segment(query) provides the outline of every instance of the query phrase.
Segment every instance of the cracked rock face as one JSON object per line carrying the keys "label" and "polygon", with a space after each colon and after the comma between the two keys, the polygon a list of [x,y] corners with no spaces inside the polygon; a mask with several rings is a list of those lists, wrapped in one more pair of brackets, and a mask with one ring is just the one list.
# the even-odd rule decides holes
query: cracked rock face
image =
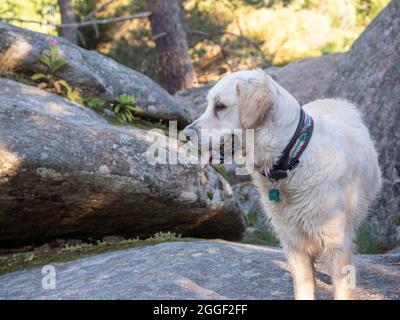
{"label": "cracked rock face", "polygon": [[203,175],[198,165],[183,165],[151,164],[147,161],[146,152],[151,144],[162,136],[129,126],[114,126],[92,111],[50,93],[12,81],[0,79],[0,246],[6,246],[45,241],[58,237],[72,238],[87,237],[100,237],[111,234],[129,237],[146,237],[160,231],[171,231],[187,236],[233,239],[241,239],[245,224],[242,212],[235,204],[229,184],[209,166]]}
{"label": "cracked rock face", "polygon": [[[174,242],[106,253],[66,263],[52,264],[55,272],[55,289],[42,289],[42,268],[31,269],[0,276],[0,299],[263,299],[272,300],[293,299],[292,280],[283,254],[279,249],[235,243],[223,242],[201,241],[197,242]],[[399,299],[400,274],[399,270],[400,254],[386,254],[384,255],[357,255],[354,260],[357,270],[355,298],[360,300],[381,299]],[[317,265],[316,294],[317,299],[332,299],[333,295],[331,282],[326,270],[322,265]]]}
{"label": "cracked rock face", "polygon": [[32,74],[43,71],[36,57],[41,54],[49,47],[48,43],[49,39],[57,39],[60,55],[68,60],[68,65],[57,71],[57,76],[83,91],[87,95],[101,98],[115,102],[122,93],[134,96],[140,107],[145,111],[145,115],[150,118],[168,120],[177,120],[181,128],[187,124],[187,113],[182,110],[174,99],[156,83],[146,76],[122,65],[94,51],[88,51],[77,46],[64,39],[51,36],[16,27],[5,23],[0,23],[0,71]]}

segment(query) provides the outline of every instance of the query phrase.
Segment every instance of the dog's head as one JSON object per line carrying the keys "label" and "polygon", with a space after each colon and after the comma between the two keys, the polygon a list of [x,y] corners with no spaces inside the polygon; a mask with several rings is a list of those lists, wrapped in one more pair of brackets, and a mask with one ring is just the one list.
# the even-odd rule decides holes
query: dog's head
{"label": "dog's head", "polygon": [[[219,157],[226,159],[234,153],[239,145],[240,136],[234,135],[235,130],[242,129],[256,129],[259,127],[264,126],[272,111],[277,91],[275,83],[270,76],[260,69],[236,72],[221,79],[210,91],[207,98],[208,104],[206,109],[202,116],[195,121],[184,130],[187,139],[192,141],[200,138],[201,149],[206,158],[220,159]],[[208,156],[204,151],[210,151]]]}

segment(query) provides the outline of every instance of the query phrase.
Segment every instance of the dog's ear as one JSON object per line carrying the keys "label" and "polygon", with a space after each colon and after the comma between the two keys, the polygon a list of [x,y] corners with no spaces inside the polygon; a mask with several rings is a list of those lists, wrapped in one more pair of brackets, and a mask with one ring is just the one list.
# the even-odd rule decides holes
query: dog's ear
{"label": "dog's ear", "polygon": [[254,129],[262,125],[268,117],[273,104],[273,95],[269,87],[269,81],[268,77],[264,72],[260,70],[261,76],[256,78],[247,80],[239,79],[236,84],[236,92],[238,99],[238,103],[241,127],[244,129]]}

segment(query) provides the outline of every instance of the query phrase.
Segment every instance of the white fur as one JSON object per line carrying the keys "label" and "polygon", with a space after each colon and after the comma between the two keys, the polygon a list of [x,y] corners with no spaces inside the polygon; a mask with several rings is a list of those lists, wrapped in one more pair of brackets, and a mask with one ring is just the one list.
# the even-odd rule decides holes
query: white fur
{"label": "white fur", "polygon": [[[299,118],[299,104],[289,93],[261,70],[253,70],[234,73],[220,80],[209,93],[207,110],[190,128],[241,129],[238,96],[246,90],[251,90],[255,84],[262,84],[261,90],[266,90],[273,104],[262,124],[255,129],[255,150],[252,176],[261,196],[261,201],[266,213],[279,237],[292,271],[296,299],[314,299],[314,262],[316,257],[324,258],[330,270],[336,299],[352,299],[352,289],[346,285],[344,267],[351,265],[352,245],[355,231],[367,213],[369,206],[375,198],[381,186],[381,175],[374,145],[356,107],[346,101],[333,99],[318,100],[303,106],[304,110],[313,117],[315,125],[314,132],[309,144],[300,159],[300,163],[294,170],[290,171],[287,178],[277,182],[283,198],[280,202],[271,202],[268,198],[268,191],[273,184],[257,171],[269,170],[291,138],[296,128]],[[223,102],[227,108],[216,115],[213,110],[215,101]],[[243,106],[251,109],[257,106]]]}

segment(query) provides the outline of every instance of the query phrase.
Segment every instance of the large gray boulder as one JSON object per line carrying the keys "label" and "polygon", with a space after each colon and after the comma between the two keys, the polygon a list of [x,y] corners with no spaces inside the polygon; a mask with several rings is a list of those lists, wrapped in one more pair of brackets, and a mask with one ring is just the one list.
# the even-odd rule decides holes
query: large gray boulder
{"label": "large gray boulder", "polygon": [[187,89],[183,89],[175,93],[174,97],[178,103],[189,115],[189,120],[193,121],[200,117],[205,110],[207,106],[207,100],[206,98],[209,90],[215,85],[216,81],[211,81],[201,86]]}
{"label": "large gray boulder", "polygon": [[381,246],[386,247],[393,247],[400,244],[400,108],[400,1],[396,0],[390,3],[366,29],[344,57],[339,62],[324,96],[344,98],[353,102],[359,106],[363,112],[366,123],[378,149],[380,166],[383,173],[383,187],[379,201],[373,209],[371,219],[371,225],[375,231]]}
{"label": "large gray boulder", "polygon": [[[341,53],[336,53],[319,57],[300,60],[288,64],[282,67],[272,67],[265,69],[268,74],[292,94],[298,100],[301,105],[312,101],[318,98],[324,97],[327,88],[336,66],[338,62],[342,59],[345,54]],[[198,118],[205,110],[207,106],[207,101],[206,99],[208,91],[215,85],[216,81],[211,81],[206,84],[199,87],[180,90],[175,94],[175,98],[180,106],[189,114],[192,121]]]}
{"label": "large gray boulder", "polygon": [[[71,262],[53,265],[55,273],[55,289],[42,288],[42,279],[51,269],[36,268],[4,275],[0,277],[0,299],[265,299],[272,300],[293,299],[292,280],[283,255],[280,250],[266,247],[223,242],[199,241],[201,242],[174,242],[107,253]],[[400,259],[400,254],[364,255],[356,256],[355,263],[358,269],[355,298],[360,300],[379,299],[400,299],[400,272],[398,266]],[[317,299],[332,299],[332,285],[324,267],[317,266]]]}
{"label": "large gray boulder", "polygon": [[345,54],[341,53],[336,53],[314,58],[311,58],[295,61],[282,67],[270,67],[265,70],[270,76],[292,94],[298,101],[302,105],[325,96],[325,92],[335,70],[337,63],[342,60]]}
{"label": "large gray boulder", "polygon": [[0,72],[13,72],[25,74],[30,74],[43,71],[41,64],[37,62],[37,57],[50,47],[47,41],[56,39],[59,45],[59,54],[68,60],[68,65],[58,71],[57,75],[82,91],[87,95],[98,97],[115,102],[120,94],[128,94],[135,97],[139,105],[145,112],[145,116],[156,119],[177,120],[181,128],[187,124],[187,114],[179,107],[174,98],[165,91],[156,83],[146,76],[124,66],[94,51],[88,51],[79,47],[64,39],[31,31],[0,22]]}
{"label": "large gray boulder", "polygon": [[230,185],[209,166],[205,174],[201,173],[198,165],[153,165],[146,161],[146,151],[155,137],[143,130],[127,126],[114,126],[92,111],[58,96],[36,88],[0,78],[0,247],[26,243],[46,241],[56,237],[74,238],[85,237],[99,237],[112,234],[128,237],[146,237],[160,231],[170,231],[189,236],[235,239],[240,239],[245,227],[244,219],[241,211],[235,204]]}

